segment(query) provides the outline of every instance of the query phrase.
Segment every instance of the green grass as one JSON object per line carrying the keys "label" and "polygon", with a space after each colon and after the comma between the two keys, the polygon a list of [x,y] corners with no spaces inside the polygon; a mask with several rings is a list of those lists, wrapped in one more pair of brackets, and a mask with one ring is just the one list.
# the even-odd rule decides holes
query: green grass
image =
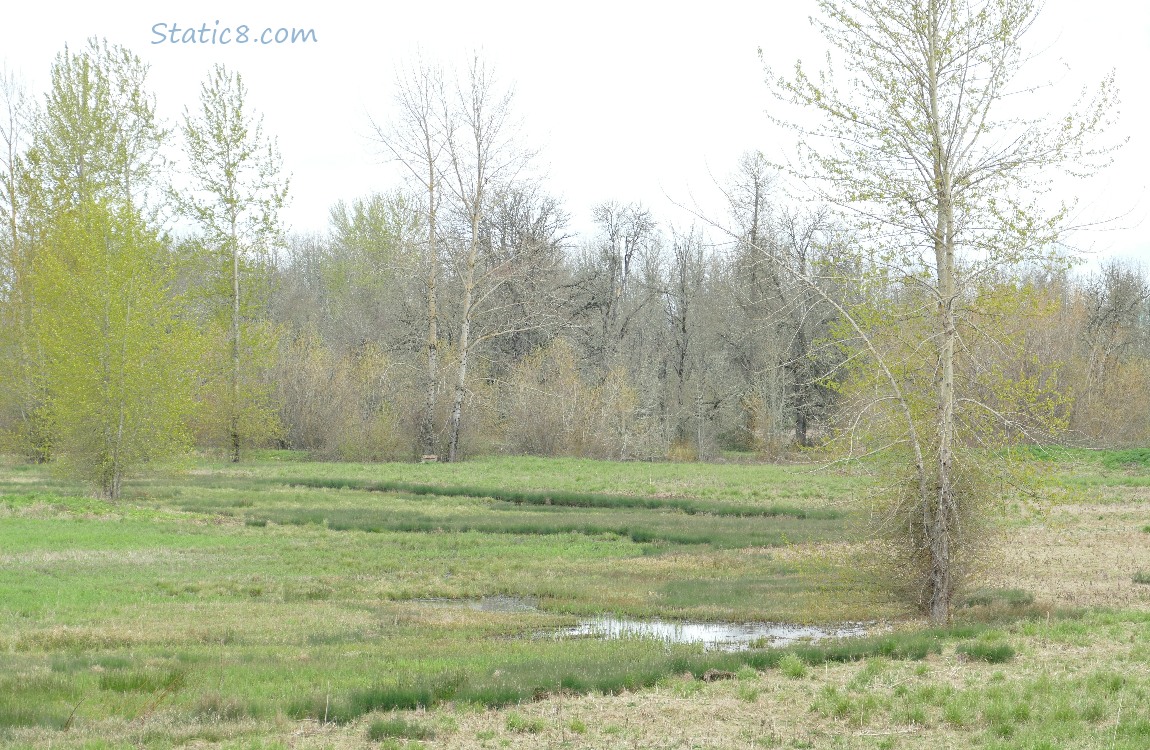
{"label": "green grass", "polygon": [[1008,644],[1002,643],[992,643],[976,642],[974,643],[962,644],[957,647],[956,651],[969,659],[994,664],[999,664],[1012,660],[1016,653],[1014,648]]}
{"label": "green grass", "polygon": [[832,520],[842,518],[844,514],[836,509],[804,507],[777,503],[753,505],[682,498],[673,498],[579,492],[564,490],[535,491],[461,485],[429,485],[398,481],[358,481],[343,479],[288,479],[287,486],[334,489],[351,489],[375,492],[389,492],[446,497],[488,498],[518,505],[555,506],[583,508],[630,509],[668,509],[692,515],[699,514],[746,517],[765,517],[788,516],[800,519]]}
{"label": "green grass", "polygon": [[[122,503],[106,503],[39,467],[0,465],[0,745],[77,747],[102,731],[128,732],[108,746],[255,746],[296,719],[315,720],[389,747],[412,746],[445,726],[408,710],[512,706],[570,692],[612,695],[669,683],[686,697],[717,688],[682,678],[715,669],[739,674],[729,696],[745,704],[765,700],[759,672],[787,675],[800,691],[842,665],[865,662],[843,685],[811,687],[819,716],[860,728],[946,725],[967,732],[973,746],[1037,746],[1061,726],[1075,738],[1105,726],[1116,748],[1139,747],[1149,687],[1140,675],[1107,670],[1060,676],[1053,686],[1015,675],[1014,646],[1028,639],[1075,644],[1119,631],[1123,659],[1140,666],[1147,658],[1144,622],[1128,614],[1089,614],[1078,620],[1039,605],[1031,593],[1014,589],[973,591],[963,600],[955,626],[728,654],[643,640],[556,639],[553,632],[599,612],[678,619],[814,622],[898,619],[906,610],[842,543],[857,540],[859,515],[848,499],[866,485],[850,477],[759,465],[610,464],[578,460],[492,459],[457,465],[349,465],[300,463],[291,455],[272,454],[239,466],[203,461],[132,483]],[[588,732],[585,718],[541,722],[518,709],[500,719],[499,731],[541,740],[557,731]],[[934,664],[965,653],[965,669],[1011,671],[1004,681],[944,687],[932,682]],[[512,613],[476,610],[467,603],[493,595],[526,598],[539,609]],[[834,554],[790,555],[793,544],[833,544]]]}
{"label": "green grass", "polygon": [[417,722],[408,720],[399,716],[391,718],[375,720],[370,724],[367,735],[370,740],[379,741],[389,738],[397,738],[421,740],[434,738],[435,734],[433,730]]}
{"label": "green grass", "polygon": [[[843,479],[761,466],[694,467],[514,459],[447,466],[307,464],[278,457],[239,465],[205,462],[133,482],[120,503],[104,503],[40,467],[0,466],[0,726],[60,728],[67,722],[138,721],[159,711],[186,721],[262,721],[278,715],[345,724],[372,713],[454,702],[504,706],[563,690],[611,693],[652,685],[673,673],[742,664],[745,660],[647,641],[561,640],[537,637],[598,613],[671,618],[799,621],[860,619],[899,613],[899,604],[848,558],[787,562],[768,550],[798,542],[841,541],[853,534],[850,512],[830,505],[847,492]],[[465,602],[492,595],[530,598],[540,610],[511,614],[473,610]],[[435,495],[369,489],[385,481],[434,486]],[[503,476],[508,492],[494,492]]]}

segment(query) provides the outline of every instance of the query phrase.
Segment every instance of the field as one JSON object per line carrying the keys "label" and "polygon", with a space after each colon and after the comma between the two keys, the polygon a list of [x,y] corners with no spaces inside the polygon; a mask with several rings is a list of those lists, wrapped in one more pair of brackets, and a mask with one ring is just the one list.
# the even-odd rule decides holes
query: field
{"label": "field", "polygon": [[[865,532],[870,479],[801,466],[610,463],[565,459],[491,458],[454,465],[313,464],[290,454],[266,453],[238,466],[201,460],[174,465],[132,484],[123,501],[110,505],[41,468],[9,461],[0,466],[0,746],[24,748],[413,748],[540,747],[573,748],[1148,748],[1150,740],[1150,455],[1066,451],[1035,454],[1044,489],[1038,498],[1004,498],[997,516],[1005,541],[985,573],[985,587],[967,596],[948,630],[928,630],[907,611],[872,564]],[[867,638],[725,653],[653,641],[555,637],[582,618],[607,612],[631,617],[806,623],[870,622]]]}

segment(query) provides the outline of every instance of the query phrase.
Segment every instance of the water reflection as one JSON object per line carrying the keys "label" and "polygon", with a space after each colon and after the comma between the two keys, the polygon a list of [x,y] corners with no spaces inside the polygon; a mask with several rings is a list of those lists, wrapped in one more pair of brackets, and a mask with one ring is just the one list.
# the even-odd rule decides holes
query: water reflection
{"label": "water reflection", "polygon": [[783,646],[799,641],[817,641],[828,638],[855,637],[865,635],[874,623],[849,623],[826,627],[803,626],[778,623],[725,623],[640,620],[603,616],[581,621],[578,626],[561,630],[560,635],[567,637],[595,637],[611,639],[630,638],[648,638],[674,643],[699,643],[709,650],[736,651],[756,647]]}

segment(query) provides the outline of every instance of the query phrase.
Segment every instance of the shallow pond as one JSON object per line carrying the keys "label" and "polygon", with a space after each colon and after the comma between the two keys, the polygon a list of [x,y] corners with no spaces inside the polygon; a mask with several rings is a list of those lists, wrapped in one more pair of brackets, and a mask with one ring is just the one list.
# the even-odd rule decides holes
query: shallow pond
{"label": "shallow pond", "polygon": [[[829,638],[860,637],[876,630],[877,623],[847,623],[822,627],[775,623],[748,623],[669,621],[654,619],[633,619],[606,615],[580,620],[578,625],[542,633],[537,636],[558,638],[587,637],[608,639],[643,638],[664,641],[668,643],[698,643],[708,650],[735,651],[756,647],[771,647],[784,646],[800,641],[815,642]],[[416,600],[422,603],[461,606],[480,611],[502,613],[539,612],[537,599],[502,596],[488,596],[477,600],[435,599]]]}
{"label": "shallow pond", "polygon": [[699,643],[709,650],[737,651],[755,647],[783,646],[799,641],[816,641],[828,638],[856,637],[866,635],[875,623],[849,623],[825,627],[804,626],[781,623],[730,623],[642,620],[603,616],[581,621],[578,626],[564,629],[559,635],[569,637],[597,637],[610,639],[631,638],[648,638],[674,643]]}

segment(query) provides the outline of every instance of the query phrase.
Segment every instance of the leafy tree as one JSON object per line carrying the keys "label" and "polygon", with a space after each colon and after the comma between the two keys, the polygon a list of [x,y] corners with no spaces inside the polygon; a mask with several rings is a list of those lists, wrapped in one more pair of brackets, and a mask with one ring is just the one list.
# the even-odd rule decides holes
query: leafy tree
{"label": "leafy tree", "polygon": [[48,438],[40,428],[45,425],[37,417],[40,401],[34,375],[36,370],[31,321],[32,296],[29,282],[31,246],[27,239],[25,208],[27,204],[27,151],[36,115],[33,102],[16,76],[4,68],[0,73],[0,207],[4,214],[4,230],[0,235],[0,365],[9,373],[9,386],[0,397],[0,408],[3,412],[3,425],[14,439],[15,447],[40,460],[47,458]]}
{"label": "leafy tree", "polygon": [[183,321],[179,301],[172,293],[172,278],[165,245],[150,219],[149,196],[157,184],[160,145],[165,134],[156,121],[154,100],[145,89],[147,67],[131,52],[93,40],[78,54],[65,49],[53,64],[51,86],[26,159],[28,232],[22,286],[25,310],[34,339],[34,377],[51,452],[94,482],[107,497],[118,498],[124,473],[142,462],[181,447],[185,442],[196,338]]}
{"label": "leafy tree", "polygon": [[37,328],[45,365],[43,376],[48,386],[49,406],[58,452],[66,464],[95,483],[105,497],[119,499],[124,474],[145,461],[181,450],[188,444],[187,422],[192,413],[197,334],[184,317],[180,299],[172,294],[173,275],[162,240],[125,201],[87,197],[58,216],[47,231],[35,273],[36,293],[40,311]]}
{"label": "leafy tree", "polygon": [[[979,315],[981,281],[1031,261],[1049,260],[1069,212],[1066,206],[1046,211],[1032,188],[1046,184],[1047,170],[1067,166],[1071,172],[1099,165],[1106,152],[1092,147],[1115,102],[1113,77],[1105,79],[1095,99],[1051,124],[1001,111],[1024,61],[1022,40],[1038,12],[1032,0],[819,0],[824,17],[814,22],[831,47],[830,60],[848,75],[843,81],[831,67],[814,78],[798,63],[792,77],[772,78],[775,95],[818,116],[813,126],[789,120],[799,135],[798,160],[793,169],[825,200],[842,208],[877,275],[864,282],[906,302],[845,317],[882,382],[866,405],[873,416],[889,405],[895,410],[881,424],[898,426],[886,437],[909,454],[908,482],[894,504],[916,593],[934,622],[946,621],[968,557],[972,517],[986,496],[978,481],[983,452],[1017,437],[1040,399],[1030,388],[1020,386],[1010,399],[1010,386],[979,367],[978,353],[989,317]],[[987,394],[987,388],[1011,401],[1009,408]]]}
{"label": "leafy tree", "polygon": [[199,223],[203,232],[201,240],[211,273],[208,296],[216,315],[227,320],[226,394],[223,398],[229,453],[232,461],[239,461],[241,446],[274,433],[274,413],[269,404],[270,389],[260,381],[260,372],[271,350],[269,329],[258,321],[262,290],[256,279],[273,252],[283,241],[277,214],[287,200],[289,182],[281,177],[282,161],[274,140],[264,137],[261,118],[254,117],[247,104],[247,89],[240,75],[218,64],[202,85],[199,111],[194,115],[186,110],[182,129],[194,191],[180,199],[185,212]]}

